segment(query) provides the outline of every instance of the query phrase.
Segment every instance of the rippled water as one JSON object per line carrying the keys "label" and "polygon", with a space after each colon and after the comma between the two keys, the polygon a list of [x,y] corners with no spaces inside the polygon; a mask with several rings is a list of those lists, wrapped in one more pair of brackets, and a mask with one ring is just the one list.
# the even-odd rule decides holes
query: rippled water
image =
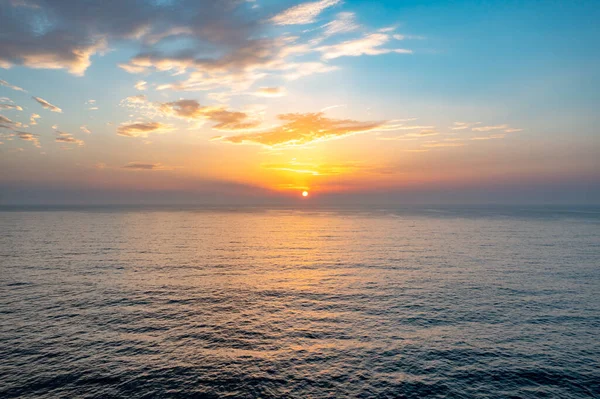
{"label": "rippled water", "polygon": [[447,209],[353,211],[234,210],[101,208],[15,209],[0,211],[0,397],[259,397],[322,398],[326,397],[487,398],[588,398],[600,396],[600,210],[596,208],[552,209],[539,208]]}

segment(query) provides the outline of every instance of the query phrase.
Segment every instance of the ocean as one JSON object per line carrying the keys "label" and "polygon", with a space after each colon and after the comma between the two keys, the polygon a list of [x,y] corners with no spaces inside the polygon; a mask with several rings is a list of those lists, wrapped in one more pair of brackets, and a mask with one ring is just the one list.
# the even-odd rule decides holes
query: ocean
{"label": "ocean", "polygon": [[600,207],[429,207],[399,209],[126,207],[0,207],[0,397],[211,398],[600,398]]}

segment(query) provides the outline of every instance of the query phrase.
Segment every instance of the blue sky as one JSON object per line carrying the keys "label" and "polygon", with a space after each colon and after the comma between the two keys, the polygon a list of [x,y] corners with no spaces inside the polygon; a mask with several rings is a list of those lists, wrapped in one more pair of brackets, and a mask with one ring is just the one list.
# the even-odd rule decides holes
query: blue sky
{"label": "blue sky", "polygon": [[[568,201],[595,202],[600,178],[598,117],[600,78],[598,3],[590,1],[253,1],[193,2],[184,0],[158,3],[125,1],[119,7],[92,0],[86,8],[74,1],[10,0],[0,5],[0,68],[3,126],[0,130],[0,183],[4,202],[29,201],[13,193],[40,190],[36,201],[41,202],[48,187],[116,193],[138,190],[162,195],[170,191],[189,193],[189,200],[209,195],[285,198],[305,189],[324,196],[378,196],[382,192],[435,192],[436,187],[468,188],[467,192],[527,184],[540,188],[539,195],[519,198],[519,190],[508,191],[515,201],[546,201],[549,187],[568,187]],[[43,107],[34,96],[58,108]],[[41,116],[32,124],[31,114]],[[431,196],[444,199],[442,191]]]}

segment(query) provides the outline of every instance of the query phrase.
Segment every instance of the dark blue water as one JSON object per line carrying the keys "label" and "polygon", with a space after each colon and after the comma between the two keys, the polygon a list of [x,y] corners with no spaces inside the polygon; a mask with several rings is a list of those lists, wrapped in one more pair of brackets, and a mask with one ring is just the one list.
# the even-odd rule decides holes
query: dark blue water
{"label": "dark blue water", "polygon": [[14,208],[0,210],[0,397],[140,397],[331,398],[600,398],[600,208],[580,207],[445,208],[357,210],[176,209],[172,208]]}

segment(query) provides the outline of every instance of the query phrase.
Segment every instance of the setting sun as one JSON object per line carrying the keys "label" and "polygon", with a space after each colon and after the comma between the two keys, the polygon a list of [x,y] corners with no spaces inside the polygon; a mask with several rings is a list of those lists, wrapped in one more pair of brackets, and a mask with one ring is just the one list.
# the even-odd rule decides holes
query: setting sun
{"label": "setting sun", "polygon": [[303,191],[302,194],[303,197],[307,197],[309,195],[308,191]]}

